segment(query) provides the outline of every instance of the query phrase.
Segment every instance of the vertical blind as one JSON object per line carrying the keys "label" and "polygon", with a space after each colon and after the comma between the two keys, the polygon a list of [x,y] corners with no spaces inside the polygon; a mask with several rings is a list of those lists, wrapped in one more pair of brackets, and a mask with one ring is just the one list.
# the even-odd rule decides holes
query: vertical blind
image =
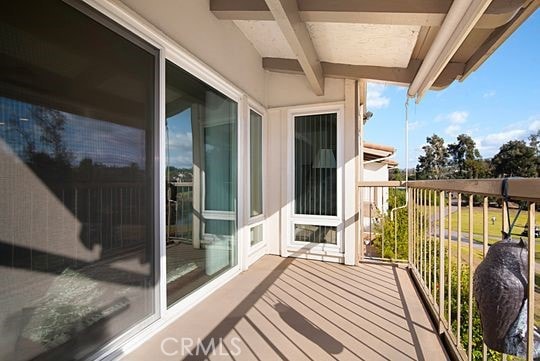
{"label": "vertical blind", "polygon": [[299,116],[294,119],[295,133],[295,214],[333,216],[337,216],[337,175],[336,166],[337,144],[337,113]]}

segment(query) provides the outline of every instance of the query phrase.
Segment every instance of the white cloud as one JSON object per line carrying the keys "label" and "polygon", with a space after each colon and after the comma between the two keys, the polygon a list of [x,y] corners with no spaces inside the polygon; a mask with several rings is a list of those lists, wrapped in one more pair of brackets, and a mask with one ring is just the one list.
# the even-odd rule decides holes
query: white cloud
{"label": "white cloud", "polygon": [[532,133],[540,129],[540,117],[532,117],[527,121],[518,122],[507,125],[502,131],[488,134],[484,136],[475,137],[475,141],[479,150],[484,157],[491,157],[495,155],[503,144],[513,140],[523,140],[527,141],[527,137]]}
{"label": "white cloud", "polygon": [[494,90],[489,90],[491,91],[487,91],[483,93],[483,98],[490,98],[495,96],[496,95],[496,91]]}
{"label": "white cloud", "polygon": [[422,128],[425,124],[423,122],[419,121],[415,121],[413,122],[409,122],[408,127],[409,131],[413,131],[417,129]]}
{"label": "white cloud", "polygon": [[526,131],[522,129],[514,129],[516,130],[507,131],[496,133],[491,133],[484,137],[482,141],[486,145],[499,145],[515,139],[519,139],[526,135]]}
{"label": "white cloud", "polygon": [[540,119],[535,119],[537,120],[533,120],[529,125],[528,130],[532,132],[538,132],[536,131],[540,130]]}
{"label": "white cloud", "polygon": [[470,114],[466,111],[455,111],[450,113],[437,115],[435,119],[436,122],[442,122],[444,121],[449,122],[452,124],[462,124],[466,122],[469,115]]}
{"label": "white cloud", "polygon": [[453,112],[448,115],[448,119],[449,119],[451,123],[456,124],[462,124],[466,122],[468,117],[469,113],[465,111],[457,111]]}
{"label": "white cloud", "polygon": [[[501,145],[507,142],[517,138],[506,135],[510,133],[503,132],[498,133],[493,133],[483,137],[478,137],[474,139],[478,149],[483,157],[489,158],[493,156],[498,152]],[[512,135],[516,135],[520,136],[524,133],[520,132],[522,131],[512,132]]]}
{"label": "white cloud", "polygon": [[445,133],[446,134],[453,137],[457,137],[461,132],[461,126],[458,124],[450,124],[450,125],[446,127],[444,131]]}
{"label": "white cloud", "polygon": [[191,132],[184,133],[174,133],[169,136],[168,143],[169,148],[168,159],[169,164],[181,168],[188,168],[192,166],[193,160],[193,154],[192,150],[193,146],[193,138]]}
{"label": "white cloud", "polygon": [[384,84],[374,83],[368,83],[367,90],[367,105],[368,109],[379,109],[388,107],[390,103],[390,98],[384,95],[384,91],[386,90],[386,86]]}
{"label": "white cloud", "polygon": [[450,124],[443,130],[447,135],[455,137],[456,136],[463,132],[462,129],[462,125],[468,121],[469,112],[465,111],[456,111],[446,114],[442,114],[438,115],[435,119],[436,122],[446,122]]}

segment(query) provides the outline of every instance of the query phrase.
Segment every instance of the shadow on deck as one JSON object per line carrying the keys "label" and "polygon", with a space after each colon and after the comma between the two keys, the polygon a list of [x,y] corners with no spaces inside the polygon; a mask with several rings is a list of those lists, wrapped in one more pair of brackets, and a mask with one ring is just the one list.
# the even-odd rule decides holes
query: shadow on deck
{"label": "shadow on deck", "polygon": [[397,266],[374,264],[362,264],[356,267],[266,255],[251,267],[211,295],[183,316],[155,335],[133,352],[125,356],[123,360],[276,360],[280,359],[299,360],[442,360],[448,358],[406,270]]}

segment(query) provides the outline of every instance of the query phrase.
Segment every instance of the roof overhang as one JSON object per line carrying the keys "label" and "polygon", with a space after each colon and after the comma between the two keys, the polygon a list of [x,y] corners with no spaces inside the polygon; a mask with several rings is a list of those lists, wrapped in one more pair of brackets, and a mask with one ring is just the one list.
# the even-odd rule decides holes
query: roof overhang
{"label": "roof overhang", "polygon": [[540,0],[418,0],[406,1],[384,0],[210,0],[210,9],[218,19],[233,20],[258,51],[263,59],[263,67],[269,71],[299,74],[305,74],[315,93],[324,93],[324,77],[373,80],[409,86],[409,96],[420,99],[427,89],[443,89],[456,80],[462,80],[479,67],[540,5]]}
{"label": "roof overhang", "polygon": [[364,142],[363,147],[363,155],[364,161],[371,161],[382,162],[393,156],[395,153],[395,148],[390,146],[372,143]]}

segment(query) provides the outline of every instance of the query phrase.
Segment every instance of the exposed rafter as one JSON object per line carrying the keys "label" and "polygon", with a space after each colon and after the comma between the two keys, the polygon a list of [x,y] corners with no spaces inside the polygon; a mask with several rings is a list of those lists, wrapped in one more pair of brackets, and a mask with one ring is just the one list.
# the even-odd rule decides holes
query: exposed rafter
{"label": "exposed rafter", "polygon": [[298,61],[312,88],[317,95],[323,95],[324,91],[324,79],[322,67],[306,26],[300,17],[296,0],[265,0],[268,7],[289,45],[297,57]]}
{"label": "exposed rafter", "polygon": [[[359,65],[341,64],[320,62],[325,76],[329,78],[346,79],[365,79],[400,84],[410,84],[420,67],[421,60],[412,60],[407,68],[395,68],[379,66]],[[263,58],[263,68],[267,70],[279,73],[296,74],[304,74],[299,62],[293,59],[273,58]],[[452,83],[456,78],[462,74],[465,68],[465,64],[461,63],[449,63],[433,84],[433,89],[443,89]]]}
{"label": "exposed rafter", "polygon": [[[453,0],[420,0],[406,1],[384,0],[342,0],[338,1],[318,0],[297,0],[298,11],[302,21],[319,22],[335,22],[404,25],[441,26]],[[210,0],[210,9],[219,19],[238,20],[273,20],[274,18],[265,0]],[[517,10],[524,4],[527,0],[494,0],[477,24],[477,28],[487,28],[492,29],[500,26],[510,21]]]}
{"label": "exposed rafter", "polygon": [[[421,60],[412,60],[407,68],[355,65],[321,62],[324,76],[332,78],[353,79],[363,79],[381,81],[399,84],[409,84],[414,78],[421,64]],[[293,59],[273,58],[263,58],[263,68],[270,71],[293,74],[303,74],[303,70],[298,61]],[[441,89],[447,87],[454,80],[463,73],[465,67],[465,63],[449,63],[432,86],[435,89]]]}

